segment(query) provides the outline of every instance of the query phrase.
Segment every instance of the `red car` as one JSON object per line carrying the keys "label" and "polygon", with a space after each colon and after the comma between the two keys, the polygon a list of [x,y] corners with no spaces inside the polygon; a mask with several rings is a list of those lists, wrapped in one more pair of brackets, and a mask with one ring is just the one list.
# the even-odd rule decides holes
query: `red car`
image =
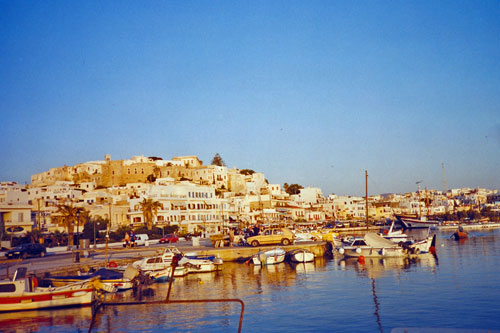
{"label": "red car", "polygon": [[179,237],[175,234],[167,234],[159,240],[160,245],[161,244],[166,243],[176,243],[179,239]]}

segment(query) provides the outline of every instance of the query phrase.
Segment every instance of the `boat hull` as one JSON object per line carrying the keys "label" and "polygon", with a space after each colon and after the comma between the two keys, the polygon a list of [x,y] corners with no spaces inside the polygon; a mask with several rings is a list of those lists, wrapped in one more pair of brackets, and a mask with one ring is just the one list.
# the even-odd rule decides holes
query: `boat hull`
{"label": "boat hull", "polygon": [[314,255],[312,252],[305,250],[295,250],[290,252],[290,261],[299,263],[310,262],[314,261]]}
{"label": "boat hull", "polygon": [[286,254],[285,250],[279,249],[275,249],[273,250],[265,251],[261,251],[252,257],[252,262],[256,265],[272,265],[284,262]]}
{"label": "boat hull", "polygon": [[346,257],[362,257],[360,256],[369,257],[377,257],[381,258],[386,257],[401,257],[406,256],[402,248],[381,248],[365,247],[367,248],[361,247],[344,247],[342,254]]}
{"label": "boat hull", "polygon": [[49,291],[50,288],[42,288],[47,290],[45,291],[26,292],[18,296],[0,296],[0,312],[17,311],[32,310],[36,309],[51,308],[75,306],[81,306],[90,305],[95,299],[95,290],[92,288],[78,288],[61,291]]}
{"label": "boat hull", "polygon": [[466,232],[460,231],[458,231],[453,234],[453,238],[456,240],[464,239],[468,238],[468,233]]}
{"label": "boat hull", "polygon": [[407,229],[429,228],[436,228],[441,223],[438,221],[431,220],[427,220],[416,218],[406,217],[397,215],[396,217],[399,222]]}

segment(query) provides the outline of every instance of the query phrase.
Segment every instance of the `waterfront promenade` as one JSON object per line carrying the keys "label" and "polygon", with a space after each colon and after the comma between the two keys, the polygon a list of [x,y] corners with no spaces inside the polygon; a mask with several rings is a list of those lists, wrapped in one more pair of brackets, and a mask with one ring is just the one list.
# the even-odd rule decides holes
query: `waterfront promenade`
{"label": "waterfront promenade", "polygon": [[[43,258],[33,258],[22,260],[0,260],[0,277],[12,276],[16,269],[21,266],[27,267],[28,273],[33,273],[39,276],[49,273],[53,275],[70,273],[80,271],[85,271],[92,267],[105,267],[107,262],[114,262],[119,265],[125,265],[145,257],[157,255],[162,253],[164,247],[170,246],[157,244],[158,240],[151,240],[148,247],[123,248],[121,243],[110,243],[107,252],[103,244],[99,244],[97,248],[84,249],[78,250],[81,253],[79,262],[76,262],[75,257],[76,251],[69,250],[65,247],[48,248],[47,256]],[[201,255],[213,255],[219,257],[225,262],[243,262],[263,248],[276,247],[274,246],[261,246],[257,247],[243,246],[238,246],[218,248],[214,248],[209,239],[202,239],[197,246],[193,246],[192,242],[183,241],[170,245],[177,247],[182,253],[190,253],[195,252]],[[298,248],[306,248],[313,252],[316,257],[324,255],[328,247],[326,242],[302,242],[292,245],[286,246],[278,245],[287,251]]]}

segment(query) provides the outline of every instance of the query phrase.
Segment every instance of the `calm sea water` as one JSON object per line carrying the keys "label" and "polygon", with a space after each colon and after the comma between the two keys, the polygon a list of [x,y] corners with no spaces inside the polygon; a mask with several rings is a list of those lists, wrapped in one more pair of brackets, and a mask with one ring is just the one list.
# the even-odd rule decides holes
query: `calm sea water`
{"label": "calm sea water", "polygon": [[[340,257],[320,258],[313,263],[294,265],[286,263],[262,268],[234,263],[225,263],[222,272],[193,275],[175,279],[170,299],[241,298],[245,304],[243,332],[388,332],[397,327],[485,329],[500,330],[500,230],[470,232],[470,239],[460,242],[450,239],[451,232],[438,232],[437,258],[431,255],[414,260],[393,259],[379,260],[366,260],[364,266],[356,261],[343,261]],[[199,332],[236,332],[239,324],[240,305],[236,303],[210,303],[206,304],[109,306],[101,311],[95,323],[94,332],[125,332],[134,331],[155,332],[166,331]],[[4,314],[0,315],[0,330],[8,332],[38,331],[43,332],[79,332],[88,330],[91,316],[89,308],[71,309]],[[153,294],[142,299],[160,299],[166,296],[168,283],[152,285]],[[132,291],[111,296],[113,301],[133,299]]]}

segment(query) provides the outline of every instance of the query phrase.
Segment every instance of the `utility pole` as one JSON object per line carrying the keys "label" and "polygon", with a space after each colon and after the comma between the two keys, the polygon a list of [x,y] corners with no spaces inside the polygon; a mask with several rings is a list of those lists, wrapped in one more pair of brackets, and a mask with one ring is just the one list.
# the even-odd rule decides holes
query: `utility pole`
{"label": "utility pole", "polygon": [[108,198],[109,202],[109,223],[107,226],[106,234],[105,251],[105,267],[108,267],[108,252],[109,234],[109,230],[111,226],[111,220],[112,222],[111,215],[111,208],[112,198],[110,197]]}

